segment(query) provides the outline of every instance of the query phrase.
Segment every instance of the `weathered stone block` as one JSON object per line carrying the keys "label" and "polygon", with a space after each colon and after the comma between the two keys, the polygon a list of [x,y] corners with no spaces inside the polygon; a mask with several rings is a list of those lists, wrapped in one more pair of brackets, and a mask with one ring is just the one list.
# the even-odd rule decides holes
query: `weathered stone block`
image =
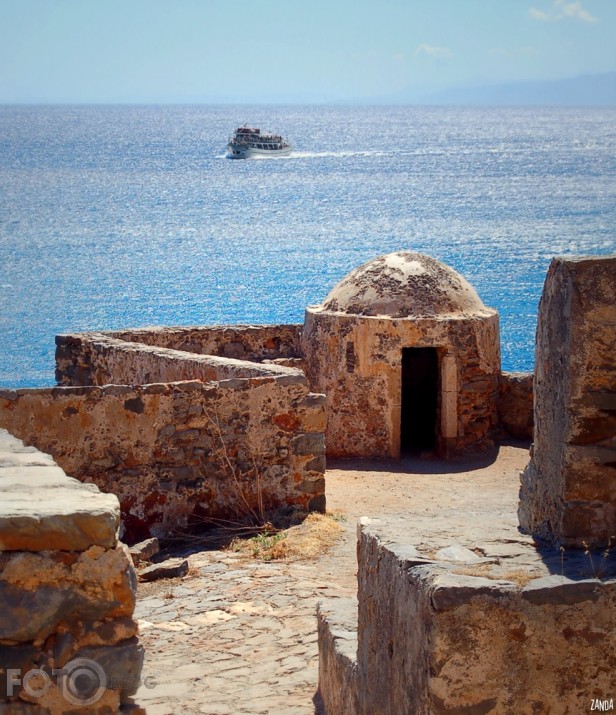
{"label": "weathered stone block", "polygon": [[[0,550],[22,550],[37,551],[53,549],[83,551],[93,545],[112,547],[116,544],[120,515],[119,502],[114,495],[101,493],[95,485],[81,483],[69,477],[46,456],[35,457],[32,453],[26,459],[23,452],[12,455],[5,448],[0,465]],[[3,429],[5,435],[4,444],[10,444]],[[12,440],[19,446],[24,444],[17,440]]]}
{"label": "weathered stone block", "polygon": [[324,435],[320,433],[309,433],[298,435],[292,438],[290,444],[294,453],[298,455],[323,455],[325,452],[325,446]]}
{"label": "weathered stone block", "polygon": [[159,543],[158,539],[154,537],[133,545],[129,548],[129,552],[134,564],[144,561],[148,561],[153,556],[159,552]]}
{"label": "weathered stone block", "polygon": [[600,597],[603,586],[603,582],[598,579],[589,579],[575,580],[559,575],[552,574],[532,581],[522,589],[522,598],[536,604],[572,604],[590,601],[596,601]]}
{"label": "weathered stone block", "polygon": [[554,259],[549,269],[539,308],[536,345],[534,446],[531,461],[521,479],[519,515],[521,527],[528,532],[554,543],[581,548],[605,546],[613,542],[616,531],[616,501],[614,491],[616,476],[616,421],[611,411],[612,397],[616,392],[616,257]]}
{"label": "weathered stone block", "polygon": [[468,576],[452,573],[441,573],[434,578],[431,585],[431,603],[435,612],[448,611],[470,603],[473,599],[483,596],[495,598],[500,598],[507,594],[515,591],[516,589],[513,583],[474,576]]}
{"label": "weathered stone block", "polygon": [[90,623],[101,619],[131,615],[135,604],[136,583],[134,571],[123,546],[105,550],[97,545],[84,552],[73,552],[66,556],[53,551],[35,552],[10,552],[0,556],[0,640],[24,642],[45,638],[57,630],[61,623],[74,624],[83,621]]}
{"label": "weathered stone block", "polygon": [[121,702],[135,693],[139,687],[144,655],[144,650],[136,638],[132,638],[127,641],[112,647],[104,646],[82,648],[75,654],[75,658],[85,658],[98,664],[104,673],[104,685],[108,690],[119,691]]}
{"label": "weathered stone block", "polygon": [[30,644],[5,646],[7,645],[0,645],[0,707],[2,702],[8,698],[7,689],[9,683],[9,676],[8,671],[13,670],[23,674],[35,666],[35,662],[39,653],[39,649]]}
{"label": "weathered stone block", "polygon": [[325,513],[326,509],[326,495],[323,493],[315,496],[311,498],[308,502],[308,511],[314,512]]}
{"label": "weathered stone block", "polygon": [[320,473],[324,473],[326,468],[326,459],[324,454],[323,454],[309,460],[305,465],[304,468],[305,471],[315,471]]}

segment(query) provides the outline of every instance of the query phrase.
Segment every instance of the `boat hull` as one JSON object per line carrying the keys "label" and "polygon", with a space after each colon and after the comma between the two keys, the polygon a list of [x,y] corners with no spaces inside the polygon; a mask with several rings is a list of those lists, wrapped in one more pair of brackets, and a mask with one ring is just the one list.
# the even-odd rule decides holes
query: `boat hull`
{"label": "boat hull", "polygon": [[287,146],[281,149],[273,150],[267,150],[250,147],[244,147],[232,146],[231,144],[227,146],[227,157],[233,159],[266,158],[275,158],[287,156],[292,153],[292,146]]}

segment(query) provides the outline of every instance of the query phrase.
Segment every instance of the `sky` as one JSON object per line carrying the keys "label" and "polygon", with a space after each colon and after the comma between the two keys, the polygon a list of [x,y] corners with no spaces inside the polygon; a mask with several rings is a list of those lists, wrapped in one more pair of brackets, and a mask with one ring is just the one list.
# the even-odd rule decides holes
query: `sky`
{"label": "sky", "polygon": [[450,88],[565,78],[616,71],[616,0],[310,0],[0,0],[0,103],[179,103],[212,102],[324,102],[390,99],[403,95],[412,99]]}

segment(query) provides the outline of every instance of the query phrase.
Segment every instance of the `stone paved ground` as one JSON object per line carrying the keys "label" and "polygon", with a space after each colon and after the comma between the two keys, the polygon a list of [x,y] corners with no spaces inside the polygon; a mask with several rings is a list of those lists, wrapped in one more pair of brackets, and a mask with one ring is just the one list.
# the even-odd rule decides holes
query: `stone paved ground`
{"label": "stone paved ground", "polygon": [[[434,527],[447,531],[446,510],[453,508],[484,512],[496,529],[503,518],[511,519],[517,506],[518,474],[528,460],[528,449],[523,445],[501,447],[496,459],[452,464],[436,460],[371,463],[339,462],[326,472],[328,508],[345,513],[345,533],[332,552],[310,562],[257,562],[227,551],[203,551],[190,556],[190,572],[185,578],[141,585],[137,610],[146,657],[143,670],[144,682],[135,699],[151,715],[171,715],[199,713],[210,715],[313,715],[320,711],[313,699],[316,693],[318,660],[315,609],[320,598],[352,595],[356,592],[355,523],[359,516],[404,513],[443,520]],[[452,544],[457,534],[451,533]]]}

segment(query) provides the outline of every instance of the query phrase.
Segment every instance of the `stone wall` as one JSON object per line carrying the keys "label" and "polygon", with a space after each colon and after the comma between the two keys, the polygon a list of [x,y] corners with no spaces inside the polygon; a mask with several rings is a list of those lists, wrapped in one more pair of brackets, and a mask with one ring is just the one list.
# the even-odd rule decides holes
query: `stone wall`
{"label": "stone wall", "polygon": [[[24,445],[4,430],[0,430],[0,712],[48,715],[73,712],[115,712],[137,690],[143,658],[142,649],[137,640],[137,625],[133,617],[136,593],[136,576],[126,548],[117,539],[120,511],[117,498],[66,476],[50,457]],[[84,676],[88,690],[82,690]],[[76,676],[85,672],[81,682]]]}
{"label": "stone wall", "polygon": [[324,457],[325,397],[310,393],[303,373],[287,368],[263,368],[261,375],[209,383],[194,381],[135,386],[119,385],[0,391],[0,426],[7,427],[24,441],[50,453],[67,473],[119,496],[126,540],[132,542],[148,536],[164,536],[190,527],[211,525],[215,519],[233,520],[286,505],[307,510],[325,510]]}
{"label": "stone wall", "polygon": [[300,325],[154,328],[57,336],[56,376],[60,385],[148,384],[187,380],[217,381],[226,379],[292,375],[280,368],[305,371],[315,392],[327,392],[329,421],[327,447],[329,456],[381,457],[399,456],[401,408],[401,356],[403,347],[436,347],[439,353],[441,389],[438,406],[438,451],[443,457],[490,446],[492,437],[498,436],[498,419],[505,430],[517,437],[528,438],[532,399],[532,379],[515,374],[499,376],[498,319],[495,313],[486,309],[485,316],[461,319],[446,318],[399,320],[308,313],[304,340]]}
{"label": "stone wall", "polygon": [[534,433],[534,446],[530,463],[522,476],[519,517],[522,528],[553,543],[577,547],[613,545],[616,535],[616,256],[598,258],[554,259],[549,269],[539,308],[536,347]]}
{"label": "stone wall", "polygon": [[[363,519],[358,532],[358,597],[355,606],[333,598],[319,607],[320,690],[327,715],[372,715],[481,713],[533,715],[556,712],[571,715],[590,710],[592,701],[614,698],[616,661],[616,560],[612,554],[599,565],[583,554],[539,553],[530,539],[518,536],[514,529],[491,538],[483,532],[474,543],[467,519],[458,516],[452,524],[460,538],[454,545],[419,530],[403,518]],[[354,609],[359,611],[353,635],[350,622]],[[411,531],[416,542],[404,537]]]}
{"label": "stone wall", "polygon": [[[96,334],[132,343],[137,343],[202,355],[210,355],[227,358],[257,362],[282,358],[301,358],[301,339],[302,325],[297,325],[221,326],[157,327],[115,331],[107,331]],[[58,336],[56,343],[60,347],[67,344],[67,339],[83,336],[86,340],[94,333],[84,333],[77,336]]]}
{"label": "stone wall", "polygon": [[307,375],[314,390],[327,394],[328,402],[327,450],[330,456],[381,457],[399,457],[400,451],[402,349],[408,347],[433,347],[438,350],[441,376],[437,420],[437,450],[442,457],[489,447],[498,422],[497,407],[500,361],[497,314],[487,308],[483,317],[394,319],[340,314],[307,309],[303,345]]}
{"label": "stone wall", "polygon": [[[239,378],[297,375],[297,371],[278,364],[261,364],[244,360],[188,352],[168,347],[164,343],[173,341],[163,339],[170,336],[162,329],[159,334],[154,331],[144,332],[153,344],[131,342],[103,333],[90,333],[56,336],[56,378],[59,385],[147,384],[197,379],[204,381],[212,381]],[[162,345],[153,342],[156,335],[160,335]],[[178,337],[177,342],[187,348],[187,341],[182,342]],[[129,335],[137,339],[140,335]]]}
{"label": "stone wall", "polygon": [[502,372],[500,377],[499,384],[498,417],[502,430],[513,437],[526,440],[533,438],[533,373],[519,372]]}

